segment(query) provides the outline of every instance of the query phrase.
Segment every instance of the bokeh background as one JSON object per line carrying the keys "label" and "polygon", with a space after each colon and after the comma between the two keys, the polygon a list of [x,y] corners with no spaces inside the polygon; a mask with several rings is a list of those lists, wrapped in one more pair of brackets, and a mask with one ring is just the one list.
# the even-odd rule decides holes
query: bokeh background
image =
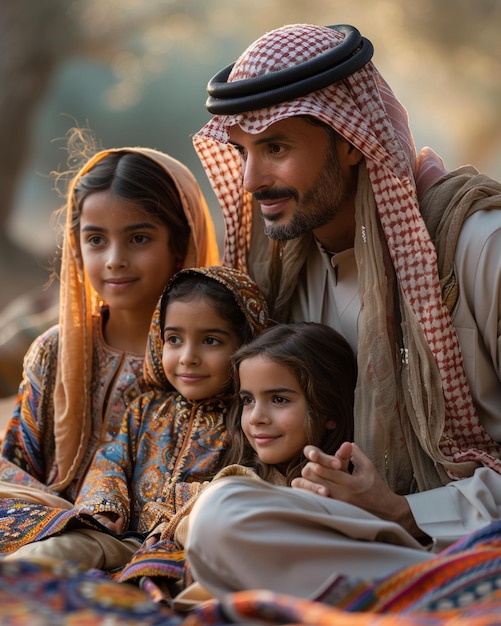
{"label": "bokeh background", "polygon": [[[374,61],[409,112],[418,150],[428,144],[440,153],[449,169],[469,163],[496,178],[501,178],[501,2],[496,0],[253,0],[10,0],[0,0],[0,347],[14,342],[11,352],[24,348],[15,336],[28,311],[29,325],[44,324],[45,307],[51,304],[54,291],[44,289],[56,239],[50,215],[62,202],[55,190],[53,171],[66,169],[65,135],[74,125],[90,127],[103,148],[140,144],[166,151],[186,163],[198,177],[212,211],[222,247],[224,237],[220,212],[189,138],[210,118],[204,107],[206,81],[263,33],[286,23],[353,24],[375,44]],[[0,396],[8,394],[5,372],[0,365]]]}

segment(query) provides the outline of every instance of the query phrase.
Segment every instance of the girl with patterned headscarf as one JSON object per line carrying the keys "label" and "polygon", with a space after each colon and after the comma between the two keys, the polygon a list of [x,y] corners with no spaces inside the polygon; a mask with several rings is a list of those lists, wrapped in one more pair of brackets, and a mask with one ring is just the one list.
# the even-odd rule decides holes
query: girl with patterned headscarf
{"label": "girl with patterned headscarf", "polygon": [[[97,450],[72,512],[4,500],[1,505],[2,551],[12,552],[19,548],[12,558],[54,558],[75,560],[86,566],[111,569],[124,564],[138,547],[137,534],[141,537],[172,516],[191,494],[191,487],[211,478],[218,471],[228,440],[225,417],[234,394],[230,373],[230,360],[234,351],[268,326],[268,312],[264,296],[249,277],[238,270],[221,266],[181,270],[169,282],[155,310],[151,324],[146,357],[145,376],[152,389],[135,400],[128,408],[116,437]],[[83,530],[69,530],[56,537],[50,536],[76,522],[85,518]],[[106,532],[106,527],[117,533],[134,532],[133,538],[116,539]],[[96,531],[97,522],[102,523],[101,531]]]}
{"label": "girl with patterned headscarf", "polygon": [[[59,495],[73,503],[95,451],[100,443],[116,436],[126,406],[148,387],[142,376],[148,330],[155,305],[168,279],[180,268],[218,264],[219,259],[214,227],[204,198],[192,173],[176,159],[152,149],[133,147],[96,152],[70,180],[67,198],[60,273],[60,303],[59,324],[36,339],[27,353],[16,407],[5,436],[0,464],[0,494],[65,506]],[[88,259],[96,259],[101,252],[100,265],[85,266]],[[112,259],[114,247],[121,246],[121,259]]]}

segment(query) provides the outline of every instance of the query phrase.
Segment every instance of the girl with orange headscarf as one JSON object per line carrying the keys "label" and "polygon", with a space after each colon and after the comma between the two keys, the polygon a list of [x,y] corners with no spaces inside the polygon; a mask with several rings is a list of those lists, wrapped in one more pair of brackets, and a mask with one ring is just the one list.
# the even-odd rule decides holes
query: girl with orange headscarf
{"label": "girl with orange headscarf", "polygon": [[88,466],[98,445],[116,435],[127,404],[146,389],[142,374],[149,325],[156,303],[168,279],[180,268],[219,264],[219,259],[214,227],[204,198],[192,173],[176,159],[153,149],[133,147],[101,151],[90,158],[69,183],[61,265],[59,324],[36,339],[25,356],[23,379],[19,388],[18,401],[4,439],[0,467],[0,494],[59,506],[71,505],[77,495]]}

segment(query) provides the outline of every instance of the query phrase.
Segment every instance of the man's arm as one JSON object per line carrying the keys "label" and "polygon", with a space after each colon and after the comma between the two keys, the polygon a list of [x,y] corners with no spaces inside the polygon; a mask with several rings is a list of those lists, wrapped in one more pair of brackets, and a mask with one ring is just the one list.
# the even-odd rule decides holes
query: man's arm
{"label": "man's arm", "polygon": [[418,526],[433,539],[433,551],[439,551],[464,536],[487,525],[492,521],[501,519],[501,475],[486,467],[480,467],[475,472],[472,477],[451,482],[446,486],[427,491],[406,496],[413,517]]}
{"label": "man's arm", "polygon": [[[381,518],[398,523],[422,543],[432,542],[435,550],[441,549],[463,536],[501,517],[501,476],[488,468],[479,468],[471,478],[451,482],[447,486],[408,496],[401,496],[392,492],[377,472],[373,464],[357,445],[345,442],[334,456],[328,455],[313,446],[306,446],[305,453],[310,462],[303,468],[302,477],[294,480],[291,486],[312,491],[320,495],[337,499],[359,507]],[[347,472],[350,460],[353,466],[352,474]]]}

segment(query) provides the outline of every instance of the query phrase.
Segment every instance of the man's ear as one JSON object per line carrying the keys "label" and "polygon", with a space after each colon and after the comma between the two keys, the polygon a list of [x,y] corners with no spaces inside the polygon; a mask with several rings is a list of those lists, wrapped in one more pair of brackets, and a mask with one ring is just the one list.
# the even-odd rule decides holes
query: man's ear
{"label": "man's ear", "polygon": [[342,137],[338,137],[336,144],[338,156],[341,162],[348,166],[353,166],[358,165],[361,160],[363,156],[362,152],[357,148]]}

